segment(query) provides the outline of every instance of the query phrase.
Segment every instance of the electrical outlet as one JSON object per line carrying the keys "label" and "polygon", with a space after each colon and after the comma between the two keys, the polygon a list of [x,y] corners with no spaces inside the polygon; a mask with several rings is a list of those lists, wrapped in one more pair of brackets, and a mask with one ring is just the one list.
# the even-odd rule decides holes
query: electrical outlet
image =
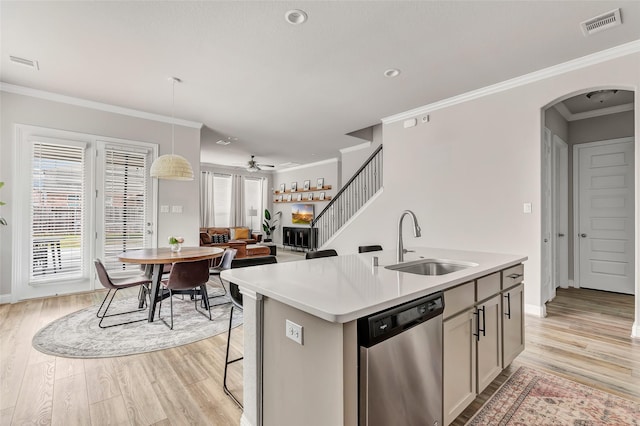
{"label": "electrical outlet", "polygon": [[286,320],[286,326],[285,333],[288,338],[292,340],[301,345],[303,345],[303,327],[290,321],[291,320]]}

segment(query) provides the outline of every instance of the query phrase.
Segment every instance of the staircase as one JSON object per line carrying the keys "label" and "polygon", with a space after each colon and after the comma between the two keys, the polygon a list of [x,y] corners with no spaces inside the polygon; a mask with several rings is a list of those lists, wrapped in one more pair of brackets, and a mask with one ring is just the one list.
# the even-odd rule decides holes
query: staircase
{"label": "staircase", "polygon": [[332,199],[329,203],[311,223],[311,227],[318,231],[311,231],[311,247],[316,249],[323,246],[366,202],[373,197],[382,186],[383,179],[382,172],[383,168],[382,153],[383,146],[380,145]]}

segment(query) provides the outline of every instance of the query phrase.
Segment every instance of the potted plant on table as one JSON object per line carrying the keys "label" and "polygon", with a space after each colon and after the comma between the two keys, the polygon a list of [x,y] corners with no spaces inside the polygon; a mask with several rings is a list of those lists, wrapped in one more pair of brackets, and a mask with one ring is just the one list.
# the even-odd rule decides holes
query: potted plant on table
{"label": "potted plant on table", "polygon": [[[278,220],[274,218],[273,221],[271,215],[268,209],[265,209],[264,216],[263,230],[266,235],[264,242],[272,242],[271,233],[276,229]],[[282,213],[281,212],[277,212],[275,215],[276,216]]]}

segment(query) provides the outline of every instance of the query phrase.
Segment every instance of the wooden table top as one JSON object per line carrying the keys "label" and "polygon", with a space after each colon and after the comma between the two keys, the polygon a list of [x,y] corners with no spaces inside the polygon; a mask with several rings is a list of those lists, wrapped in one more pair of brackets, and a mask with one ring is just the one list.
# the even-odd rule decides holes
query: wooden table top
{"label": "wooden table top", "polygon": [[118,255],[118,260],[125,263],[148,264],[159,264],[172,263],[186,261],[193,261],[221,257],[224,250],[217,247],[182,247],[179,252],[173,252],[168,248],[156,248],[132,250],[123,252]]}

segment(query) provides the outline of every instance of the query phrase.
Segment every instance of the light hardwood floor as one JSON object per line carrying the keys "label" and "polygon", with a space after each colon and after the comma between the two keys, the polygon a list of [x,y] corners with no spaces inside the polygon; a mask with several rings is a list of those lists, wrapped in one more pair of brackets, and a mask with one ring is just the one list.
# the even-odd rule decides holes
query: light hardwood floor
{"label": "light hardwood floor", "polygon": [[[45,355],[32,348],[31,339],[38,329],[54,319],[95,303],[104,293],[96,293],[34,300],[11,305],[0,305],[0,425],[47,424],[78,425],[164,425],[175,424],[238,425],[242,411],[222,392],[222,379],[226,341],[226,333],[198,342],[173,349],[125,357],[97,359],[69,359]],[[559,290],[556,299],[548,305],[548,318],[526,317],[526,350],[453,424],[463,425],[519,365],[529,365],[640,402],[640,343],[629,338],[633,317],[633,297],[588,290]],[[241,393],[241,363],[235,363],[231,368],[231,388]],[[232,355],[238,355],[242,344],[242,327],[233,330]]]}

